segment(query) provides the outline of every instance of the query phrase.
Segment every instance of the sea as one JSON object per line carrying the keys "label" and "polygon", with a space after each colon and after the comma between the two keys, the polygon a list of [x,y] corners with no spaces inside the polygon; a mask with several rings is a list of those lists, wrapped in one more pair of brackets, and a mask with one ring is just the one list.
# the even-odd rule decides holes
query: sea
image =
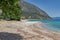
{"label": "sea", "polygon": [[28,21],[33,22],[42,22],[44,26],[44,28],[48,29],[53,31],[60,32],[60,19],[56,19],[48,20],[44,20],[32,19],[28,19]]}

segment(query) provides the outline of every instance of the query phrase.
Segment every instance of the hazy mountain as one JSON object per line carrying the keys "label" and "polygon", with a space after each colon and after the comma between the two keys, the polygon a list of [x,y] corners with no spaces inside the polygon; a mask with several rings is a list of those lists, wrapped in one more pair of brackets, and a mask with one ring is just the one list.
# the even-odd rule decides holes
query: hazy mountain
{"label": "hazy mountain", "polygon": [[21,18],[26,19],[51,19],[51,17],[44,11],[34,5],[22,0],[20,0],[20,4],[22,7],[23,12],[21,16]]}
{"label": "hazy mountain", "polygon": [[53,17],[53,19],[60,19],[60,17]]}

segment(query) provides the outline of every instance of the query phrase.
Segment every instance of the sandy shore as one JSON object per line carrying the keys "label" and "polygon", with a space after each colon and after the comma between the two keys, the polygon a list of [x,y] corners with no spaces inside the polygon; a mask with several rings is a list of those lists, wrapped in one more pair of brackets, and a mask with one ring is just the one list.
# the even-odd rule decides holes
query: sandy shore
{"label": "sandy shore", "polygon": [[33,22],[21,21],[0,21],[0,34],[2,32],[6,32],[11,33],[18,34],[23,36],[23,40],[60,40],[60,33],[55,32],[48,30],[43,29],[43,23],[39,22]]}

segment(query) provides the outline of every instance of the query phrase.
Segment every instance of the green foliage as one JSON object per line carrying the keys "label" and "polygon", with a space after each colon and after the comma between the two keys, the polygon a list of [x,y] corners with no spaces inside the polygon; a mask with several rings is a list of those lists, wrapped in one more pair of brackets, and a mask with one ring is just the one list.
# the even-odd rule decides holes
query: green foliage
{"label": "green foliage", "polygon": [[2,10],[2,14],[1,14],[0,18],[4,19],[15,20],[20,20],[21,11],[21,7],[18,3],[19,0],[0,0],[0,9]]}

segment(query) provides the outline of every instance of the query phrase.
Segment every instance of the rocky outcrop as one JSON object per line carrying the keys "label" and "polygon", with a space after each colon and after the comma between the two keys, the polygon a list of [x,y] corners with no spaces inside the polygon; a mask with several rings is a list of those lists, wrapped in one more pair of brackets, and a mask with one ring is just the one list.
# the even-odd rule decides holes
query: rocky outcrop
{"label": "rocky outcrop", "polygon": [[[46,30],[43,27],[42,23],[38,23],[38,22],[25,22],[25,21],[23,22],[22,21],[20,22],[20,21],[0,21],[0,40],[3,40],[5,38],[7,40],[8,39],[10,40],[10,39],[13,39],[13,40],[19,40],[20,39],[20,40],[60,40],[60,33],[53,32],[54,31]],[[14,36],[14,35],[16,35]],[[15,36],[17,36],[15,37]],[[9,38],[9,37],[11,37]],[[2,34],[2,35],[1,35]],[[18,36],[19,35],[19,36]],[[14,39],[15,38],[15,39]]]}

